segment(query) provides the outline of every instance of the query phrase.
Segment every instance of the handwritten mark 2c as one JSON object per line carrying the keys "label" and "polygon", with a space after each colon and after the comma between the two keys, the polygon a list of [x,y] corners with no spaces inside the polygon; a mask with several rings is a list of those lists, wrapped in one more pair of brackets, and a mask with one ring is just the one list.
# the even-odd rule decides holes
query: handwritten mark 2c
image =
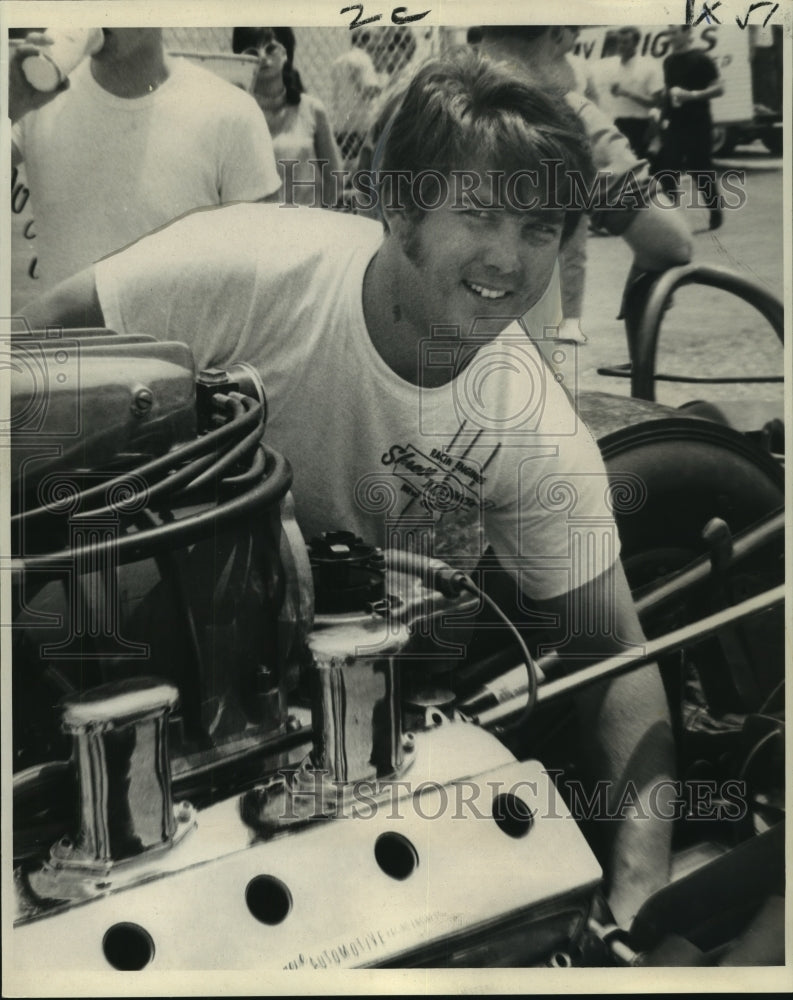
{"label": "handwritten mark 2c", "polygon": [[[357,10],[356,16],[348,26],[350,30],[382,19],[382,14],[378,14],[365,18],[363,17],[364,7],[362,3],[357,3],[346,6],[340,10],[340,14],[350,13]],[[391,13],[391,22],[396,25],[402,25],[421,20],[429,14],[430,9],[418,14],[412,15],[408,13],[408,8],[403,6],[394,7]]]}

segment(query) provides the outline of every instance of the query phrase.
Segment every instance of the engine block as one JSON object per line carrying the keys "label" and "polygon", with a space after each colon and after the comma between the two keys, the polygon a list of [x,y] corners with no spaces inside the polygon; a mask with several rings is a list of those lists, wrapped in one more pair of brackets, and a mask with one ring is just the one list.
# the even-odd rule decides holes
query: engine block
{"label": "engine block", "polygon": [[[199,812],[195,829],[163,856],[152,860],[136,885],[101,895],[90,902],[21,917],[13,936],[16,968],[94,971],[149,967],[155,970],[226,969],[230,970],[442,965],[531,964],[568,945],[581,930],[602,871],[539,762],[517,762],[498,740],[473,725],[457,720],[415,734],[414,757],[402,780],[392,784],[361,783],[334,820],[318,819],[264,841],[241,818],[238,799],[230,799]],[[19,879],[20,900],[30,904],[30,891]]]}

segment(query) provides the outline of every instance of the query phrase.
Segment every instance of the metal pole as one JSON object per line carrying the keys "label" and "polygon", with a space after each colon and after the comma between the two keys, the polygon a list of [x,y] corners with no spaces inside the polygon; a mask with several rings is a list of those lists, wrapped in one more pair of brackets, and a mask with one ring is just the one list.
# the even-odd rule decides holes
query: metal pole
{"label": "metal pole", "polygon": [[[639,653],[611,657],[577,671],[573,674],[541,685],[536,696],[538,704],[559,697],[610,677],[617,676],[654,660],[660,656],[704,639],[718,631],[727,625],[768,609],[782,602],[785,595],[785,584],[780,585],[768,591],[674,631],[660,638],[648,641]],[[526,702],[526,693],[521,693],[497,706],[482,712],[475,720],[482,726],[493,725],[523,710]]]}

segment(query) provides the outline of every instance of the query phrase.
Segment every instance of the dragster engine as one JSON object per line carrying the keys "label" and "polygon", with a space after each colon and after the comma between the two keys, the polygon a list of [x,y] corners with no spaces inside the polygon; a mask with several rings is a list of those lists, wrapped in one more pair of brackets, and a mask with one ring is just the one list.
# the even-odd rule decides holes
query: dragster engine
{"label": "dragster engine", "polygon": [[[497,650],[459,671],[449,662],[458,623],[476,623],[484,598],[467,576],[433,560],[378,547],[333,523],[318,537],[304,538],[295,517],[289,459],[267,445],[267,396],[258,373],[245,363],[197,372],[185,344],[90,329],[16,334],[11,345],[11,535],[14,805],[15,968],[84,972],[372,967],[608,964],[614,953],[594,932],[602,868],[539,751],[503,723],[557,698],[560,705],[577,684],[552,657],[537,661],[513,627]],[[774,750],[783,642],[779,625],[783,475],[777,461],[729,428],[648,402],[591,393],[579,407],[598,438],[610,475],[646,486],[646,502],[617,511],[626,568],[648,627],[649,651],[662,658],[670,701],[678,699],[693,662],[704,701],[739,720],[712,754],[721,761],[748,742]],[[711,748],[684,713],[677,718],[679,745],[699,761]],[[780,763],[774,758],[752,793],[774,806]],[[513,689],[482,702],[481,687],[496,674],[518,678]],[[759,894],[781,876],[773,866],[754,880]],[[606,663],[581,683],[637,665]],[[692,608],[707,618],[695,636],[686,632]],[[689,639],[699,644],[692,662],[679,654]],[[728,647],[712,636],[728,627]],[[769,655],[749,655],[759,641]]]}
{"label": "dragster engine", "polygon": [[519,760],[495,737],[453,710],[453,696],[413,659],[408,679],[403,668],[417,625],[477,606],[474,595],[434,590],[419,565],[389,566],[387,554],[335,526],[306,544],[293,516],[288,460],[266,447],[266,400],[255,373],[245,365],[196,373],[186,346],[86,329],[51,340],[20,335],[14,343],[14,411],[19,416],[13,451],[15,799],[16,960],[65,969],[275,968],[508,962],[518,943],[521,961],[543,962],[582,931],[601,868],[539,763]]}

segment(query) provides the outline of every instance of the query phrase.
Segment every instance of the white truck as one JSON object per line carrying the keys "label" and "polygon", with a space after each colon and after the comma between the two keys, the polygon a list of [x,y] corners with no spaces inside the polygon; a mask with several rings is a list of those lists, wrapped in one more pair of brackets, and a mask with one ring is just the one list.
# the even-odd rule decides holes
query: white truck
{"label": "white truck", "polygon": [[[723,156],[728,155],[736,145],[760,138],[771,154],[782,155],[782,29],[779,25],[739,27],[735,24],[729,25],[703,24],[692,29],[694,36],[693,47],[705,52],[716,63],[725,86],[724,94],[711,102],[713,121],[713,153]],[[616,27],[583,27],[580,32],[575,53],[588,62],[615,55]],[[669,26],[635,25],[642,35],[637,53],[658,60],[660,79],[663,59],[671,52]]]}

